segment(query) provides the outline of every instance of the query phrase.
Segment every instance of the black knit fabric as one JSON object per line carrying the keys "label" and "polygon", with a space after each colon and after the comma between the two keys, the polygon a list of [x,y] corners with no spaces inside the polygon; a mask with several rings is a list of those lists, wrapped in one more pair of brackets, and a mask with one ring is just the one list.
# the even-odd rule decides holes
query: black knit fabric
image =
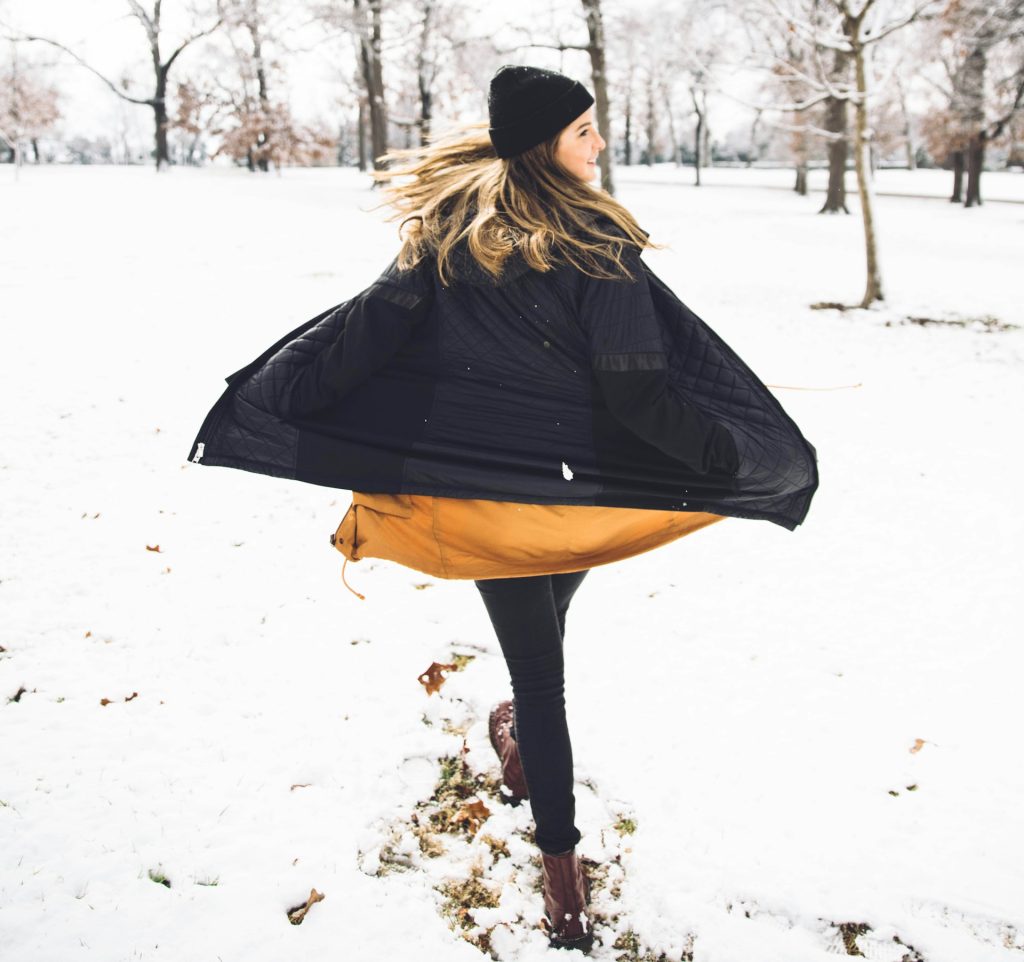
{"label": "black knit fabric", "polygon": [[530,66],[502,65],[490,82],[488,102],[491,140],[500,158],[515,156],[553,136],[573,121],[594,103],[594,98],[583,85],[560,73]]}

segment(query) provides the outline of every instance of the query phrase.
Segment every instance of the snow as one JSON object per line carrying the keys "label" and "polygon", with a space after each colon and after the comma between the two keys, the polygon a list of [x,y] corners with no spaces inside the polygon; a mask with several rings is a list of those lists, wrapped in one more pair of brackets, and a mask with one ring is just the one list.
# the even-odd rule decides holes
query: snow
{"label": "snow", "polygon": [[[442,757],[465,753],[468,770],[494,789],[498,766],[486,734],[489,707],[509,694],[508,675],[476,588],[366,559],[346,572],[364,602],[340,583],[341,557],[329,543],[350,493],[186,462],[189,447],[229,375],[306,319],[364,289],[395,253],[397,236],[362,174],[345,170],[288,171],[279,177],[220,171],[32,167],[0,171],[0,299],[7,350],[0,384],[4,539],[0,565],[0,956],[34,961],[330,958],[478,959],[481,932],[501,960],[563,958],[547,948],[528,803],[512,809],[481,788],[488,815],[475,835],[437,835],[442,854],[427,855],[410,816],[430,805]],[[863,287],[862,229],[851,177],[848,216],[819,217],[820,196],[799,197],[737,170],[696,191],[671,169],[617,171],[618,194],[666,251],[647,252],[647,263],[767,381],[818,452],[822,487],[798,530],[737,519],[588,575],[569,609],[566,700],[576,767],[577,822],[594,883],[595,959],[692,957],[697,962],[811,962],[844,954],[840,923],[869,925],[857,943],[868,958],[971,962],[1019,959],[1024,943],[1024,771],[1019,764],[1021,512],[1012,505],[1024,391],[1022,332],[896,323],[908,314],[1024,322],[1020,284],[1021,207],[990,202],[977,209],[886,193],[881,170],[876,200],[886,306],[867,312],[810,311],[812,301],[858,301]],[[444,885],[476,878],[496,899],[461,930],[445,916]],[[418,676],[459,654],[473,657],[428,696]],[[1020,176],[986,173],[988,195],[1019,196]],[[286,916],[319,891],[300,926]]]}

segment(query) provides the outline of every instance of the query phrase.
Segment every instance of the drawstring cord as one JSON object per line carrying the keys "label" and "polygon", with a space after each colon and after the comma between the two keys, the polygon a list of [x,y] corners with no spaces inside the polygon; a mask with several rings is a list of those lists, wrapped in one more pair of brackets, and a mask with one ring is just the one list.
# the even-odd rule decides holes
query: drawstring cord
{"label": "drawstring cord", "polygon": [[350,586],[345,578],[345,569],[349,559],[345,557],[341,574],[342,580],[346,587],[361,600],[365,600],[365,596],[354,589]]}

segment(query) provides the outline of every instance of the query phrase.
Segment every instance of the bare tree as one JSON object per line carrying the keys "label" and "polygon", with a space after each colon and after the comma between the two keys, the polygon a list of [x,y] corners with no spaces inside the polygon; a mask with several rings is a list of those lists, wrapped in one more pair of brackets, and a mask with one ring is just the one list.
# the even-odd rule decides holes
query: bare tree
{"label": "bare tree", "polygon": [[225,0],[224,14],[227,26],[241,29],[247,37],[249,48],[243,52],[240,46],[231,41],[244,77],[243,83],[251,78],[256,84],[255,96],[256,101],[246,113],[244,124],[253,138],[253,142],[246,152],[251,170],[268,171],[273,148],[270,143],[273,111],[269,87],[269,74],[274,65],[268,64],[264,54],[264,47],[268,25],[267,20],[267,8],[258,0]]}
{"label": "bare tree", "polygon": [[[867,53],[870,48],[917,20],[939,12],[939,0],[821,0],[831,13],[828,18],[818,17],[819,0],[792,0],[787,8],[780,6],[787,0],[765,0],[767,8],[811,54],[800,63],[776,60],[771,68],[799,78],[810,92],[801,102],[784,105],[774,104],[774,109],[805,111],[817,103],[830,100],[842,100],[854,104],[854,157],[865,242],[866,282],[863,296],[857,307],[865,308],[884,298],[874,220],[868,116],[869,91]],[[821,63],[821,50],[844,54],[853,62],[853,83],[837,83],[834,73]],[[843,304],[827,302],[816,306],[846,308]],[[835,137],[835,131],[824,131],[827,136]]]}
{"label": "bare tree", "polygon": [[[590,58],[597,124],[599,129],[610,133],[610,107],[606,66],[606,45],[601,0],[581,0],[586,19],[588,42],[585,48]],[[609,151],[602,151],[598,158],[602,179],[602,186],[610,194],[614,196],[613,161]]]}
{"label": "bare tree", "polygon": [[694,162],[695,186],[701,186],[701,168],[708,165],[705,159],[707,144],[707,117],[708,113],[706,76],[703,71],[695,70],[690,88],[690,93],[697,121],[694,133]]}
{"label": "bare tree", "polygon": [[250,170],[267,172],[273,164],[278,170],[285,163],[323,162],[336,148],[336,137],[322,127],[299,124],[292,115],[291,108],[281,91],[287,89],[284,64],[270,50],[288,51],[289,33],[288,12],[280,0],[221,0],[226,36],[230,44],[238,74],[238,86],[230,89],[222,83],[220,115],[223,119],[216,131],[225,139],[214,155],[224,153],[246,162]]}
{"label": "bare tree", "polygon": [[853,57],[856,82],[851,98],[855,104],[854,149],[858,188],[864,229],[866,262],[866,286],[859,307],[866,308],[876,301],[884,299],[874,220],[873,193],[870,182],[867,157],[869,148],[867,110],[868,82],[865,51],[869,44],[874,44],[911,23],[933,5],[929,0],[916,3],[901,15],[882,21],[868,23],[867,18],[877,0],[861,0],[859,8],[855,5],[856,0],[830,0],[839,15],[842,40],[833,35],[834,45],[839,49],[848,49]]}
{"label": "bare tree", "polygon": [[184,163],[191,165],[197,163],[197,154],[202,137],[214,128],[224,105],[213,90],[190,79],[178,84],[176,93],[177,111],[171,123],[171,129],[180,131],[186,139],[184,150]]}
{"label": "bare tree", "polygon": [[157,172],[165,169],[169,164],[167,140],[168,118],[167,97],[168,80],[172,67],[185,49],[200,38],[207,36],[219,27],[222,21],[219,15],[203,28],[194,27],[193,31],[173,49],[170,55],[165,58],[161,51],[161,28],[162,0],[154,0],[152,12],[143,7],[139,0],[127,0],[131,15],[145,29],[154,73],[154,91],[149,97],[138,97],[130,95],[89,64],[72,49],[53,39],[26,34],[15,39],[45,43],[63,51],[105,83],[107,87],[125,101],[150,107],[154,113],[155,143],[155,161]]}
{"label": "bare tree", "polygon": [[[828,163],[828,181],[825,199],[819,213],[849,213],[846,203],[845,175],[849,154],[847,106],[849,97],[830,93],[824,103],[824,128],[830,136],[827,141]],[[825,52],[832,55],[827,71],[827,81],[832,90],[849,88],[851,53],[842,48]]]}
{"label": "bare tree", "polygon": [[[1019,48],[1024,32],[1024,0],[1002,0],[994,3],[977,0],[949,0],[933,32],[938,58],[946,73],[946,83],[932,82],[944,95],[946,145],[933,144],[951,163],[954,179],[950,200],[971,207],[981,203],[981,178],[987,146],[1002,135],[1015,116],[1024,110],[1024,52]],[[991,66],[1005,59],[1007,68],[1002,77],[991,78]],[[933,138],[940,134],[940,127],[934,123],[930,128]],[[967,176],[966,195],[962,189],[964,172]]]}
{"label": "bare tree", "polygon": [[[636,112],[632,100],[633,77],[643,92],[642,99],[646,148],[642,154],[643,162],[652,163],[656,158],[662,135],[666,131],[674,160],[681,163],[684,120],[695,119],[693,130],[694,185],[701,186],[701,169],[710,165],[711,155],[710,109],[711,77],[719,68],[725,54],[725,43],[720,39],[723,25],[719,0],[699,0],[679,9],[668,9],[656,19],[634,13],[616,16],[612,54],[627,76],[626,88],[630,127]],[[677,103],[690,106],[685,114],[677,115]]]}
{"label": "bare tree", "polygon": [[371,155],[374,169],[381,169],[386,166],[382,158],[388,148],[388,113],[383,71],[382,41],[383,29],[383,0],[330,0],[313,4],[313,15],[327,28],[351,37],[355,41],[359,76],[363,92],[360,104],[360,169],[364,168],[364,124],[369,127]]}
{"label": "bare tree", "polygon": [[[400,78],[390,83],[389,125],[405,130],[407,146],[412,146],[413,131],[417,132],[419,145],[425,145],[432,139],[437,103],[445,103],[450,109],[456,108],[467,91],[471,89],[476,97],[472,109],[478,108],[480,83],[477,75],[490,66],[494,55],[492,38],[480,36],[467,26],[472,23],[474,10],[460,0],[396,0],[391,28],[396,37],[382,47],[382,54],[389,63],[389,76]],[[412,71],[392,70],[391,63],[397,68],[410,63]]]}
{"label": "bare tree", "polygon": [[907,166],[907,170],[915,170],[917,166],[913,129],[910,111],[908,107],[907,95],[905,82],[897,69],[894,75],[895,90],[899,107],[899,112],[902,123],[902,132]]}
{"label": "bare tree", "polygon": [[0,80],[0,138],[7,142],[12,148],[17,178],[23,157],[23,148],[26,143],[31,145],[35,162],[40,163],[38,138],[50,129],[61,116],[59,108],[59,93],[53,86],[42,81],[34,65],[21,63],[17,45],[12,42],[9,62],[4,66]]}
{"label": "bare tree", "polygon": [[430,57],[437,10],[436,0],[421,0],[420,41],[417,48],[416,62],[416,76],[420,107],[419,115],[420,145],[426,145],[430,136],[433,117],[434,99],[434,86],[437,70],[437,63]]}
{"label": "bare tree", "polygon": [[380,169],[385,165],[381,158],[387,150],[387,106],[384,93],[383,69],[381,51],[382,0],[353,0],[356,34],[359,47],[359,62],[366,91],[371,138],[371,147],[374,169]]}
{"label": "bare tree", "polygon": [[[618,104],[623,133],[620,141],[623,165],[630,166],[634,163],[634,132],[639,122],[639,89],[645,72],[650,64],[648,18],[634,10],[620,9],[614,15],[608,31],[615,41],[612,59],[616,69],[608,75],[609,99]],[[611,128],[605,127],[602,131],[609,145],[609,153],[616,141]],[[666,111],[671,111],[671,91],[664,89],[662,95]],[[678,158],[674,123],[669,127],[673,138],[673,150]]]}

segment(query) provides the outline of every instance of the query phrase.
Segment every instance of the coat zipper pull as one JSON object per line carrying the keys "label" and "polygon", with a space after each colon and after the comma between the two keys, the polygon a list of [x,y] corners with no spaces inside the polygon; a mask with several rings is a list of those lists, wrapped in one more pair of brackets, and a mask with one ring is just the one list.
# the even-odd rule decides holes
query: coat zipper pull
{"label": "coat zipper pull", "polygon": [[197,450],[195,455],[192,460],[194,463],[198,463],[203,456],[205,446],[203,442],[199,442],[197,446]]}

